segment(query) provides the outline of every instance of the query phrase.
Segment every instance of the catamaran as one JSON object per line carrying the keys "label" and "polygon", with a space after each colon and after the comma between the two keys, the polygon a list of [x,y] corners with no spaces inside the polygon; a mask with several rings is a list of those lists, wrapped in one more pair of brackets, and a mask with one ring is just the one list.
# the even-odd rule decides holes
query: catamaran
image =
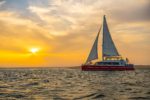
{"label": "catamaran", "polygon": [[[117,70],[121,71],[126,70],[134,70],[134,65],[129,63],[129,61],[126,57],[126,59],[123,59],[123,58],[118,52],[110,34],[107,23],[105,15],[104,14],[103,21],[101,28],[99,30],[93,45],[89,55],[85,63],[85,64],[82,65],[81,68],[83,71],[108,71],[108,70],[110,71]],[[103,60],[94,62],[94,60],[98,59],[98,44],[99,34],[102,33],[102,59]]]}

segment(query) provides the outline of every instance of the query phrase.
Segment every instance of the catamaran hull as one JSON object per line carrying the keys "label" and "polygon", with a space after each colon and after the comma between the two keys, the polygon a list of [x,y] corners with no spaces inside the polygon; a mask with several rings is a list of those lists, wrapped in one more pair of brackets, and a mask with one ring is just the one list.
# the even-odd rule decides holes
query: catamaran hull
{"label": "catamaran hull", "polygon": [[130,71],[134,70],[134,69],[133,65],[129,66],[104,66],[90,65],[82,65],[81,68],[83,71],[128,71],[126,70]]}

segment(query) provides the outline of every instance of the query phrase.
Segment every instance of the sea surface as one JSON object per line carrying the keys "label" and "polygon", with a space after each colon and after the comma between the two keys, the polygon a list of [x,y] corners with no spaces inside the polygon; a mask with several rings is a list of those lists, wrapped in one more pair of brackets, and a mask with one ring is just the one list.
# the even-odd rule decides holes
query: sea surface
{"label": "sea surface", "polygon": [[0,69],[0,100],[150,100],[150,69],[137,69],[134,71],[82,71],[78,68],[24,68],[22,69]]}

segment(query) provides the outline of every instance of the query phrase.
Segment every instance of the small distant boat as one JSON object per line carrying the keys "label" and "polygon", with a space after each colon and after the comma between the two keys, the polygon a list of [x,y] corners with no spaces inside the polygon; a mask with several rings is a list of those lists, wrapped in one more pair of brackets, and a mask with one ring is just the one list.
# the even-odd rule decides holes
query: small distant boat
{"label": "small distant boat", "polygon": [[[134,70],[134,65],[129,63],[129,61],[126,57],[126,59],[123,59],[121,55],[118,52],[113,41],[109,31],[105,15],[104,15],[103,19],[103,23],[101,27],[100,28],[93,45],[89,55],[86,61],[86,63],[81,66],[81,69],[84,71],[118,71],[116,70],[120,71],[129,70]],[[102,61],[98,61],[94,62],[93,60],[99,59],[98,58],[98,42],[99,34],[102,33]]]}

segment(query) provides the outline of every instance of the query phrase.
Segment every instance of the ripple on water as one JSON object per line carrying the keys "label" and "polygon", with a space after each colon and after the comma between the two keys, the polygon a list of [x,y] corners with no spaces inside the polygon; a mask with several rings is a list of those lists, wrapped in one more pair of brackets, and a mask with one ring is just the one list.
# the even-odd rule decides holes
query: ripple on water
{"label": "ripple on water", "polygon": [[98,100],[105,97],[105,95],[103,94],[96,93],[92,93],[90,94],[86,94],[88,95],[77,97],[79,98],[75,98],[72,100],[85,99],[98,99]]}
{"label": "ripple on water", "polygon": [[19,98],[25,98],[27,96],[21,93],[0,93],[1,98],[2,97],[6,97]]}
{"label": "ripple on water", "polygon": [[37,82],[29,82],[31,83],[26,83],[19,86],[29,87],[32,86],[36,86],[40,84]]}
{"label": "ripple on water", "polygon": [[146,96],[148,97],[131,97],[128,99],[140,100],[150,100],[150,97]]}
{"label": "ripple on water", "polygon": [[73,99],[74,100],[83,99],[88,97],[92,97],[97,93],[94,93],[90,94],[83,96],[78,97]]}
{"label": "ripple on water", "polygon": [[38,100],[37,98],[41,99],[42,100],[93,100],[91,99],[98,100],[115,100],[113,99],[122,100],[150,100],[150,96],[149,98],[150,92],[148,86],[150,86],[150,71],[149,69],[143,70],[137,70],[135,74],[135,72],[118,72],[120,71],[112,72],[100,72],[102,71],[95,72],[91,72],[81,71],[80,69],[54,68],[47,68],[43,69],[13,69],[1,70],[0,68],[0,100],[9,100],[16,99],[21,100],[22,98],[25,100]]}
{"label": "ripple on water", "polygon": [[97,96],[96,94],[93,98],[93,99],[97,99],[104,98],[106,96],[103,94],[98,94]]}

